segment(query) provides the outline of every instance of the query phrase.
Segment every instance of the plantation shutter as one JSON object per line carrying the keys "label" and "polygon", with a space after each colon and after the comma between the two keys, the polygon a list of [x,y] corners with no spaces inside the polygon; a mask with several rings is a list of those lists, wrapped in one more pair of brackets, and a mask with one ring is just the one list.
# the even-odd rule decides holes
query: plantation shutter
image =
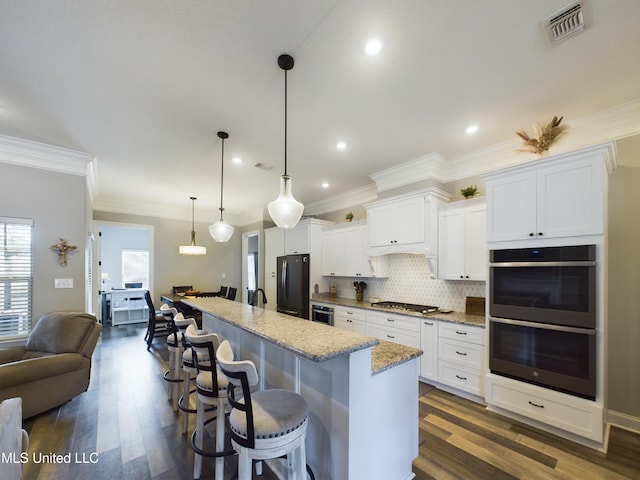
{"label": "plantation shutter", "polygon": [[16,218],[0,217],[0,339],[7,339],[29,335],[31,328],[32,290],[33,286],[32,269],[32,238],[33,220]]}

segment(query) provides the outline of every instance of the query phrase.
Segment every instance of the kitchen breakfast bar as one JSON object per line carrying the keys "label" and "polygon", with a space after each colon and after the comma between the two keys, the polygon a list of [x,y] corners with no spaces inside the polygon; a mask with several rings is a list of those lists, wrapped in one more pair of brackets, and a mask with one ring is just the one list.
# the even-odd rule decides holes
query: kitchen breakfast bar
{"label": "kitchen breakfast bar", "polygon": [[[354,480],[401,480],[413,478],[412,463],[418,452],[418,359],[422,351],[341,329],[219,298],[185,298],[182,302],[202,312],[203,328],[231,341],[236,359],[251,360],[256,364],[260,378],[259,389],[282,388],[300,393],[309,404],[309,420],[306,441],[306,458],[317,479]],[[279,463],[269,466],[278,473]]]}

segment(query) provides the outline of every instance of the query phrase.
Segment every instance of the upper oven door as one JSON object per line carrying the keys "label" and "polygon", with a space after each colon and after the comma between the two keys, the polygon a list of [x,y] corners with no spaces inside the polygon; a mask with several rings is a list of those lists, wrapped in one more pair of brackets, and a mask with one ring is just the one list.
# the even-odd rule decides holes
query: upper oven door
{"label": "upper oven door", "polygon": [[596,328],[596,309],[595,260],[557,260],[553,258],[530,258],[525,261],[497,261],[505,258],[492,252],[492,261],[490,265],[490,277],[489,308],[490,316],[583,328]]}

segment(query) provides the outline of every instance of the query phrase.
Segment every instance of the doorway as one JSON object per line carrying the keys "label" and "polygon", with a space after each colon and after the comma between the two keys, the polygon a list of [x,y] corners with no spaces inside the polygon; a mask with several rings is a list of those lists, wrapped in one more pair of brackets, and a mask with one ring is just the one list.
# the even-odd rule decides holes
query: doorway
{"label": "doorway", "polygon": [[248,303],[250,299],[249,293],[254,291],[261,286],[259,281],[260,267],[260,232],[257,230],[248,232],[242,234],[242,303]]}
{"label": "doorway", "polygon": [[94,271],[98,273],[97,277],[99,281],[93,289],[95,297],[95,305],[100,305],[101,321],[106,311],[103,304],[105,300],[104,292],[135,285],[153,292],[154,266],[153,239],[154,227],[150,225],[131,224],[101,221],[96,221],[94,230],[98,232]]}

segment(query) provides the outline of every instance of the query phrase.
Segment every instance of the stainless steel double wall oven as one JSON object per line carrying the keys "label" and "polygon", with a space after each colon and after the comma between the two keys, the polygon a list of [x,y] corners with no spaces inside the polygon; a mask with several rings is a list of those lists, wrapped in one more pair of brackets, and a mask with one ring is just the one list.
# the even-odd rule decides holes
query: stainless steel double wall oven
{"label": "stainless steel double wall oven", "polygon": [[596,399],[596,245],[573,246],[495,250],[490,251],[490,290],[489,294],[490,346],[490,370],[497,374],[589,399]]}

